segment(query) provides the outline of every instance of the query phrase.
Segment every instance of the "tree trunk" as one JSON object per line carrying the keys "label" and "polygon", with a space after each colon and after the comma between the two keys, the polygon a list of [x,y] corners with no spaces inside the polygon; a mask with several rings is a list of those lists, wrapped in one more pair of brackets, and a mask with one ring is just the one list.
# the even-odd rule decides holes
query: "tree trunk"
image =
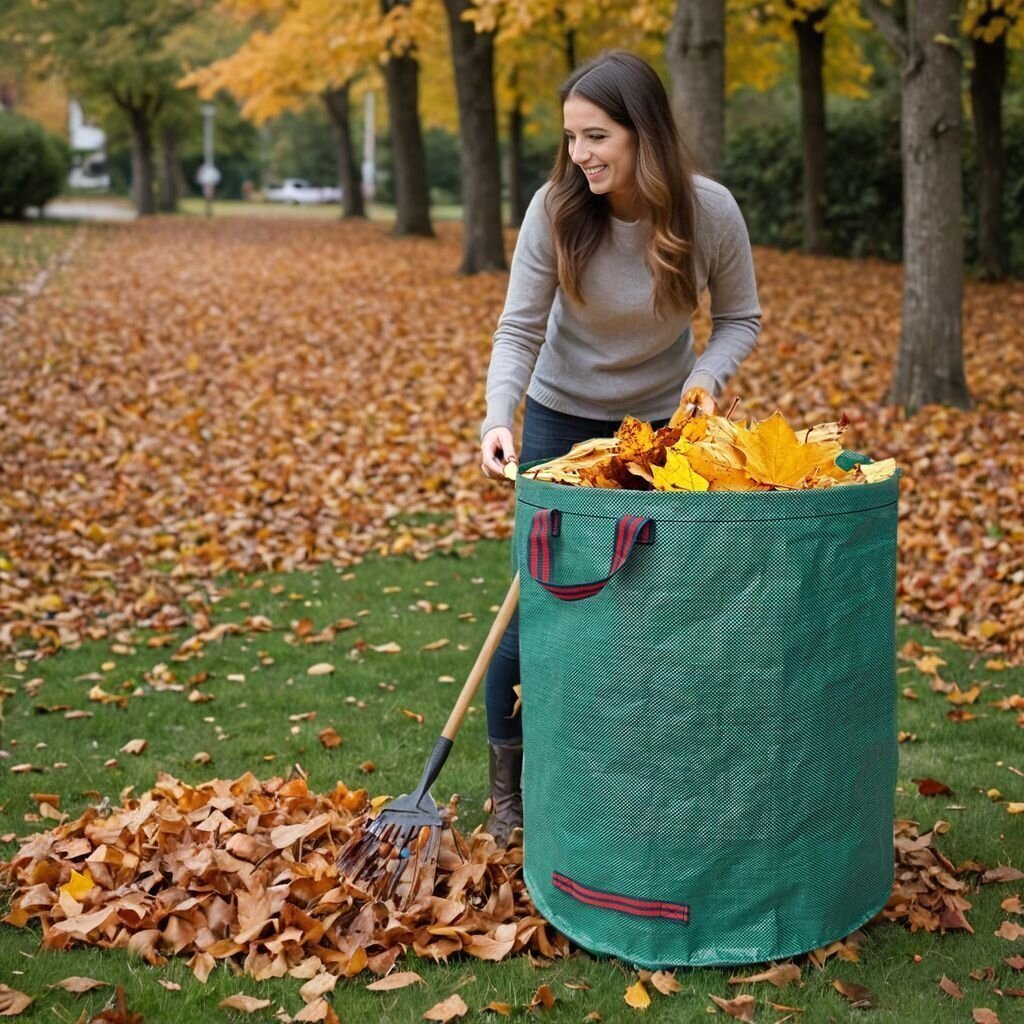
{"label": "tree trunk", "polygon": [[462,20],[462,13],[472,8],[471,0],[445,0],[449,23],[458,102],[463,204],[463,256],[461,272],[467,274],[506,268],[502,223],[500,159],[497,132],[495,95],[493,81],[493,32],[477,32],[472,23]]}
{"label": "tree trunk", "polygon": [[803,153],[803,202],[804,250],[810,253],[825,253],[828,249],[825,221],[826,187],[826,117],[823,69],[825,34],[820,27],[827,14],[827,10],[819,7],[793,23],[798,45],[802,147]]}
{"label": "tree trunk", "polygon": [[177,148],[177,133],[172,126],[164,126],[160,133],[160,143],[159,148],[160,156],[159,165],[160,169],[158,182],[159,202],[159,211],[167,213],[177,213],[181,192],[179,188],[181,177],[181,171]]}
{"label": "tree trunk", "polygon": [[327,89],[321,94],[335,132],[337,145],[338,181],[342,197],[342,219],[365,218],[362,176],[352,139],[350,119],[349,82],[339,87]]}
{"label": "tree trunk", "polygon": [[394,234],[434,237],[429,211],[429,194],[425,152],[418,108],[418,62],[413,56],[391,56],[383,66],[388,103],[392,147],[396,216]]}
{"label": "tree trunk", "polygon": [[962,333],[963,267],[960,59],[958,48],[949,41],[957,32],[958,0],[919,0],[909,5],[902,90],[901,144],[903,171],[903,214],[904,282],[901,338],[896,370],[887,400],[912,412],[929,403],[967,407],[971,403],[963,367]]}
{"label": "tree trunk", "polygon": [[675,13],[667,44],[667,56],[673,110],[684,139],[699,168],[711,177],[720,177],[724,156],[725,113],[725,0],[676,0]]}
{"label": "tree trunk", "polygon": [[977,38],[973,39],[974,67],[971,74],[971,92],[977,159],[979,276],[983,280],[994,281],[1004,278],[1007,270],[1003,218],[1005,169],[1002,115],[1002,100],[1007,68],[1006,32],[990,43]]}
{"label": "tree trunk", "polygon": [[148,110],[134,106],[128,111],[129,115],[132,147],[132,196],[138,215],[143,216],[156,214],[156,207],[154,193],[154,174],[152,152],[152,123]]}
{"label": "tree trunk", "polygon": [[524,194],[523,179],[523,136],[524,120],[521,95],[515,90],[513,104],[508,114],[507,128],[508,132],[508,187],[510,210],[509,222],[512,227],[519,227],[522,223],[528,203]]}

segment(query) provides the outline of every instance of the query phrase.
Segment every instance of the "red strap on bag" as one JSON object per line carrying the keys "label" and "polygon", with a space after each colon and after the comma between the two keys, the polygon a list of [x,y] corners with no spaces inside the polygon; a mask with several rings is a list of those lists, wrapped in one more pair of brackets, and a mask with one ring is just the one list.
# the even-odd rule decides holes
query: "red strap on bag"
{"label": "red strap on bag", "polygon": [[559,536],[561,517],[559,510],[539,510],[533,517],[529,538],[529,574],[550,593],[562,600],[573,601],[587,598],[601,591],[619,569],[626,563],[636,544],[652,544],[654,537],[654,521],[643,517],[627,515],[618,520],[613,540],[610,570],[608,576],[596,581],[577,584],[557,584],[552,582],[554,558],[553,538]]}

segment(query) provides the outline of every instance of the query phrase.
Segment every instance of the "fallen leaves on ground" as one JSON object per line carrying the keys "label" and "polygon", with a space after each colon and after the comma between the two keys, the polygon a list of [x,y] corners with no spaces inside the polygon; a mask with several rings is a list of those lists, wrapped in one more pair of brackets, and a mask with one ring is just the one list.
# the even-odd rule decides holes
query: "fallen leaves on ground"
{"label": "fallen leaves on ground", "polygon": [[957,877],[957,868],[937,849],[934,830],[919,835],[918,823],[898,818],[895,824],[895,847],[896,867],[892,893],[881,913],[885,919],[904,922],[913,931],[942,932],[956,930],[974,931],[965,914],[972,906],[965,895],[970,886]]}
{"label": "fallen leaves on ground", "polygon": [[877,998],[871,990],[864,986],[857,983],[836,979],[833,983],[833,987],[846,999],[853,1008],[860,1009],[869,1009],[875,1006],[877,1002]]}
{"label": "fallen leaves on ground", "polygon": [[15,1016],[21,1013],[30,1006],[34,998],[4,984],[0,983],[0,1016]]}
{"label": "fallen leaves on ground", "polygon": [[753,1021],[756,1007],[756,1000],[751,995],[742,995],[732,999],[727,999],[712,995],[710,997],[717,1007],[734,1019],[749,1023]]}
{"label": "fallen leaves on ground", "polygon": [[[165,774],[149,792],[105,813],[91,807],[79,819],[30,838],[0,870],[0,879],[16,889],[5,922],[19,927],[38,919],[45,949],[61,949],[76,945],[127,948],[151,964],[162,964],[168,955],[186,956],[195,975],[204,981],[217,962],[231,961],[258,979],[288,975],[304,979],[303,996],[311,1004],[332,988],[335,976],[353,976],[365,970],[384,976],[405,951],[440,963],[457,954],[494,961],[521,952],[548,959],[568,954],[570,944],[538,915],[521,880],[522,848],[499,849],[488,834],[477,831],[463,838],[453,826],[443,829],[436,870],[399,887],[398,894],[409,901],[377,900],[369,892],[337,875],[338,850],[364,825],[372,803],[364,790],[351,791],[340,784],[326,796],[310,792],[304,778],[260,780],[250,774],[191,787]],[[407,973],[379,986],[390,989],[419,979]]]}
{"label": "fallen leaves on ground", "polygon": [[468,1006],[459,995],[455,993],[426,1011],[423,1015],[423,1019],[437,1022],[441,1024],[464,1016],[468,1011]]}
{"label": "fallen leaves on ground", "polygon": [[[186,627],[199,637],[221,573],[349,565],[372,551],[421,557],[477,538],[510,536],[509,493],[481,478],[477,445],[488,351],[508,280],[503,274],[459,278],[460,227],[440,224],[438,240],[395,240],[377,224],[317,224],[228,219],[209,224],[157,219],[120,227],[87,227],[71,272],[18,310],[4,331],[5,389],[0,401],[0,452],[5,474],[0,513],[0,649],[46,653],[140,624],[157,632]],[[967,285],[964,313],[966,370],[978,403],[972,411],[930,407],[911,418],[881,404],[897,354],[901,300],[901,267],[878,262],[813,258],[758,248],[755,254],[765,329],[731,386],[744,417],[766,420],[777,407],[791,423],[828,422],[846,410],[851,420],[845,444],[903,466],[898,603],[902,613],[956,640],[1019,660],[1024,656],[1024,449],[1023,352],[1014,343],[1024,318],[1024,292],[1016,285]],[[707,303],[695,322],[698,338],[707,338]]]}
{"label": "fallen leaves on ground", "polygon": [[642,980],[638,980],[627,988],[624,997],[625,1003],[634,1009],[645,1010],[649,1007],[651,1000]]}
{"label": "fallen leaves on ground", "polygon": [[800,981],[801,971],[799,967],[792,963],[777,964],[765,971],[750,976],[733,976],[728,979],[728,984],[748,984],[766,982],[779,988],[783,988],[789,985]]}

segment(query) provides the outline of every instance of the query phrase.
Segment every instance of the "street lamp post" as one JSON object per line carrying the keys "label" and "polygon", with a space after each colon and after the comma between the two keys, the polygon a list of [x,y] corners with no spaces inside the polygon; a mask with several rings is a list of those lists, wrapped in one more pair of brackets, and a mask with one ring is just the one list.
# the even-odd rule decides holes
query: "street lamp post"
{"label": "street lamp post", "polygon": [[205,213],[207,217],[212,217],[212,203],[215,187],[219,183],[221,176],[214,163],[213,128],[213,122],[216,110],[213,104],[208,103],[202,105],[201,111],[204,121],[203,139],[204,143],[204,161],[197,172],[196,179],[202,188],[205,201]]}

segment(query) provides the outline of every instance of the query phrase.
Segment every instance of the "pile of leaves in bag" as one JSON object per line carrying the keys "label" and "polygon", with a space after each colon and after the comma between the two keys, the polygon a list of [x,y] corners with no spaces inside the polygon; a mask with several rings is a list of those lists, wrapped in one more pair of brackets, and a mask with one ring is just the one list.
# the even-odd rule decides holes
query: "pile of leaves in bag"
{"label": "pile of leaves in bag", "polygon": [[891,478],[896,468],[894,460],[862,461],[851,469],[842,469],[835,461],[843,450],[840,440],[850,422],[845,418],[795,432],[779,411],[760,423],[738,423],[719,413],[712,397],[698,389],[691,389],[668,425],[656,431],[650,424],[627,415],[614,437],[590,439],[575,446],[567,455],[524,471],[529,478],[569,485],[644,490],[683,491],[758,491],[808,489],[877,482]]}
{"label": "pile of leaves in bag", "polygon": [[[540,964],[571,953],[570,942],[540,917],[521,880],[522,847],[497,848],[491,836],[479,829],[463,837],[452,824],[455,805],[448,804],[436,868],[424,873],[415,891],[382,901],[338,876],[336,854],[385,800],[339,784],[325,796],[310,791],[304,778],[258,780],[250,772],[235,780],[216,779],[194,787],[162,774],[153,789],[114,808],[90,808],[79,818],[29,838],[8,863],[0,864],[0,880],[15,891],[5,923],[21,927],[38,920],[45,948],[62,949],[77,945],[126,948],[157,965],[168,955],[186,956],[195,975],[203,981],[219,961],[229,961],[254,977],[387,974],[404,952],[441,962],[458,953],[495,962],[520,953]],[[972,861],[956,868],[935,849],[941,826],[920,836],[913,822],[899,821],[895,837],[896,877],[892,897],[881,915],[920,931],[971,930],[966,918],[968,885],[963,876],[985,868]],[[829,957],[857,958],[849,940],[808,954],[818,967]],[[982,881],[1011,881],[1022,873],[1000,867],[982,876]]]}
{"label": "pile of leaves in bag", "polygon": [[[414,894],[397,890],[393,899],[382,900],[337,875],[336,856],[385,798],[370,801],[365,790],[351,791],[341,784],[324,796],[310,791],[304,778],[259,780],[249,773],[233,781],[217,779],[194,787],[162,774],[152,790],[113,809],[90,808],[78,819],[29,838],[8,863],[0,865],[0,881],[16,889],[5,923],[22,927],[34,919],[42,925],[44,948],[61,949],[77,944],[126,948],[156,965],[167,955],[187,956],[195,976],[204,981],[219,961],[231,961],[256,978],[290,976],[310,978],[322,973],[352,977],[365,969],[384,976],[404,951],[439,962],[457,953],[495,961],[520,952],[549,960],[569,953],[569,943],[538,915],[521,880],[522,848],[499,849],[490,835],[479,830],[463,837],[453,826],[443,828],[437,860],[421,875]],[[450,823],[456,808],[451,804],[444,811]]]}

